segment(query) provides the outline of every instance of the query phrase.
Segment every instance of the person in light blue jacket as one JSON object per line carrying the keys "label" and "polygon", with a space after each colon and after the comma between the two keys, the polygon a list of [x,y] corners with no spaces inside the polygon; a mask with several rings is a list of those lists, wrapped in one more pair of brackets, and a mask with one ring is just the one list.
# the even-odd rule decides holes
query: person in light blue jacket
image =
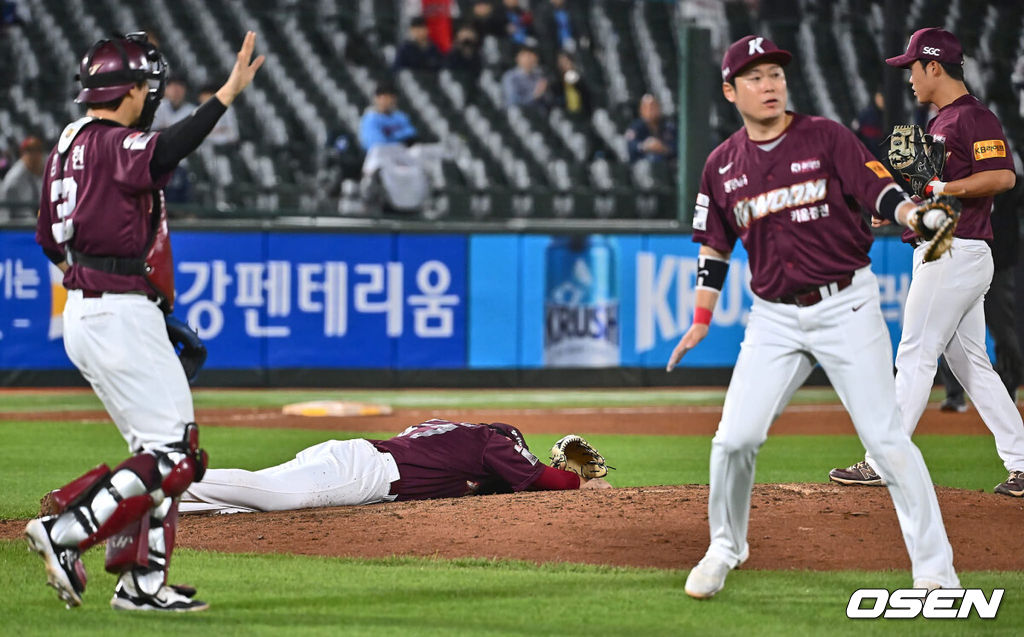
{"label": "person in light blue jacket", "polygon": [[382,83],[376,88],[373,106],[366,110],[360,123],[359,141],[365,152],[369,152],[373,147],[384,144],[411,144],[417,140],[418,132],[404,112],[397,109],[397,90],[392,84]]}

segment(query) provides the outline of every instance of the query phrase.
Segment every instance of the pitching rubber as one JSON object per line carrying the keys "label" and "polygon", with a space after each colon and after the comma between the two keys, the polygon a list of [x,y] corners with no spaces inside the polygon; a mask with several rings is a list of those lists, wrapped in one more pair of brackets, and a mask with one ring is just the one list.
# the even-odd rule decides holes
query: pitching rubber
{"label": "pitching rubber", "polygon": [[389,405],[345,401],[327,400],[319,400],[285,405],[282,410],[283,415],[294,415],[310,417],[343,416],[364,416],[389,415],[394,412]]}

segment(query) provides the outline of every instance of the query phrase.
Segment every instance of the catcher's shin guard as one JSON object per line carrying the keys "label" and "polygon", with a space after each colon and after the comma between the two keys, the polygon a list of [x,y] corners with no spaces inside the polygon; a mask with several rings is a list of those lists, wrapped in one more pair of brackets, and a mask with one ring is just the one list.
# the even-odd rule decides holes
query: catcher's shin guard
{"label": "catcher's shin guard", "polygon": [[161,484],[161,477],[155,457],[149,454],[140,454],[123,461],[95,490],[91,498],[82,499],[78,505],[68,508],[54,523],[50,533],[55,543],[64,546],[75,546],[84,551],[139,519],[153,506],[154,500],[150,493]]}
{"label": "catcher's shin guard", "polygon": [[131,570],[150,571],[159,571],[164,574],[161,584],[166,583],[166,575],[174,545],[177,522],[177,500],[167,497],[161,505],[154,507],[148,515],[109,539],[107,543],[105,568],[109,573],[120,574]]}

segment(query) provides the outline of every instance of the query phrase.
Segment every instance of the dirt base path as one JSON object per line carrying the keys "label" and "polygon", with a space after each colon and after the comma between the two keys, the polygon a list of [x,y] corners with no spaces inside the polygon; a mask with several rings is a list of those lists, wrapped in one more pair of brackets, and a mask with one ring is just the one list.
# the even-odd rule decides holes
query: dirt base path
{"label": "dirt base path", "polygon": [[[567,434],[713,435],[721,415],[721,406],[706,407],[665,406],[661,407],[620,407],[541,409],[448,409],[444,410],[404,409],[389,415],[346,417],[319,417],[285,416],[277,409],[199,409],[196,415],[200,426],[223,426],[269,428],[295,428],[331,431],[401,431],[409,426],[434,417],[466,422],[505,422],[516,425],[526,434]],[[773,435],[800,434],[856,434],[849,416],[841,405],[790,405],[769,432]],[[964,434],[991,435],[974,408],[963,414],[940,412],[937,403],[928,406],[916,434]],[[94,422],[109,422],[109,416],[101,410],[71,411],[0,412],[0,420]]]}

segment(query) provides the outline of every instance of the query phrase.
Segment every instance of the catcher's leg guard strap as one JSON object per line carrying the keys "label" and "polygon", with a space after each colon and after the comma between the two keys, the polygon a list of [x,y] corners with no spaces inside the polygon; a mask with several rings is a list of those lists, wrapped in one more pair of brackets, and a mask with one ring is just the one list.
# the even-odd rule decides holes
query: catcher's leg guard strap
{"label": "catcher's leg guard strap", "polygon": [[70,507],[78,504],[83,500],[91,496],[101,487],[103,482],[110,476],[111,472],[107,464],[101,464],[64,486],[50,492],[49,496],[51,501],[56,505],[56,513],[61,513]]}

